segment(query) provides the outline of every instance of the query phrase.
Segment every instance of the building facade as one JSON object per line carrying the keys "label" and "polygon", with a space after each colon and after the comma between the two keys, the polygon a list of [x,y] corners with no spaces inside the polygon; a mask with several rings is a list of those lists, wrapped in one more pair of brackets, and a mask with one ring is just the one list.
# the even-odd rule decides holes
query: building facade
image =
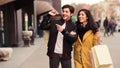
{"label": "building facade", "polygon": [[[36,1],[37,1],[39,0],[28,0],[30,1],[24,0],[0,0],[0,47],[11,47],[15,46],[19,47],[20,46],[24,46],[23,34],[23,30],[24,32],[27,28],[28,31],[29,26],[32,26],[34,29],[34,35],[38,34],[37,33],[37,20],[38,18],[36,17],[42,16],[40,15],[46,11],[41,10],[44,9],[44,8],[40,5],[42,7],[36,8],[35,4],[36,6]],[[53,0],[40,0],[38,1],[41,2],[42,5],[43,1],[47,3],[44,4],[48,4],[50,7],[51,5],[50,9],[54,8],[54,9],[56,8],[52,6],[56,6],[56,4],[54,4]],[[62,8],[60,8],[61,6],[61,4],[59,4],[56,10],[60,11],[58,10]],[[25,16],[27,13],[27,19],[26,21]],[[42,13],[41,14],[37,14],[38,11]],[[55,1],[57,0],[54,0]]]}

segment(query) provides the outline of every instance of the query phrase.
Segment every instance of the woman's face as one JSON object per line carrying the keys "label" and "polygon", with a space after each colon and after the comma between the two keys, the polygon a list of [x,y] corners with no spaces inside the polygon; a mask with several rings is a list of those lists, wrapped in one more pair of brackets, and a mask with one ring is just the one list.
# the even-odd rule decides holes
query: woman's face
{"label": "woman's face", "polygon": [[83,22],[87,22],[88,17],[86,15],[84,11],[80,11],[78,18],[80,22],[85,23]]}
{"label": "woman's face", "polygon": [[62,10],[63,19],[66,21],[67,21],[71,18],[72,14],[69,9],[70,8],[65,8],[63,9]]}

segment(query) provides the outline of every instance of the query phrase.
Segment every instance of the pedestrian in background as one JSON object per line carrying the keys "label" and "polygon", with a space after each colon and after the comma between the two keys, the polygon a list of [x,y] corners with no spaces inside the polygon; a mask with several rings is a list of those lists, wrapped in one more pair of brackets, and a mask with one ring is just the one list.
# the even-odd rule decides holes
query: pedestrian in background
{"label": "pedestrian in background", "polygon": [[29,26],[29,30],[32,31],[32,36],[30,36],[30,44],[33,45],[34,45],[35,38],[34,34],[34,30],[33,26]]}
{"label": "pedestrian in background", "polygon": [[72,22],[71,18],[74,12],[74,8],[72,6],[68,5],[64,5],[62,8],[62,15],[58,15],[55,11],[50,11],[48,15],[44,16],[43,20],[40,26],[41,28],[41,29],[45,30],[49,30],[50,34],[49,32],[48,48],[47,56],[48,54],[49,58],[50,68],[59,68],[59,63],[61,63],[62,68],[71,68],[71,56],[72,46],[74,42],[77,38],[76,29],[75,23]]}
{"label": "pedestrian in background", "polygon": [[113,36],[117,25],[115,20],[114,17],[111,17],[109,23],[110,35],[111,36]]}
{"label": "pedestrian in background", "polygon": [[98,31],[98,27],[96,23],[95,23],[93,18],[89,10],[85,9],[80,9],[82,10],[79,10],[77,17],[78,18],[76,23],[77,25],[76,24],[77,28],[78,38],[74,45],[74,58],[75,68],[92,68],[92,63],[90,57],[90,53],[89,53],[92,47],[96,45],[101,43],[100,38],[100,32]]}
{"label": "pedestrian in background", "polygon": [[109,25],[108,18],[106,17],[103,23],[104,29],[104,37],[109,36]]}
{"label": "pedestrian in background", "polygon": [[99,29],[101,25],[101,21],[100,18],[97,22],[96,20],[96,23]]}
{"label": "pedestrian in background", "polygon": [[45,35],[44,34],[43,29],[42,31],[40,27],[42,19],[41,17],[37,17],[37,33],[40,39],[41,38]]}

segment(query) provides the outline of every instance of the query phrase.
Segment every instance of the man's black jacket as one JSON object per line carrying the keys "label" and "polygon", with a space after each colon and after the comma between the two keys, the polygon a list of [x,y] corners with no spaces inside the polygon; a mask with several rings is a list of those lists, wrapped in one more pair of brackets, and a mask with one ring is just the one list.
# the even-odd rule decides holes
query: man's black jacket
{"label": "man's black jacket", "polygon": [[[54,53],[55,45],[57,38],[58,31],[56,25],[56,24],[63,25],[65,21],[64,21],[60,15],[58,15],[54,16],[54,17],[49,15],[45,15],[43,18],[43,20],[40,26],[41,28],[41,29],[45,30],[49,30],[50,31],[48,43],[48,50],[47,54],[51,59]],[[71,59],[71,55],[72,47],[73,43],[75,42],[77,38],[77,34],[75,35],[71,35],[70,33],[71,31],[75,31],[76,33],[76,28],[75,23],[72,22],[72,20],[70,20],[66,22],[66,26],[64,30],[61,32],[63,35],[63,51],[62,58],[66,60]]]}

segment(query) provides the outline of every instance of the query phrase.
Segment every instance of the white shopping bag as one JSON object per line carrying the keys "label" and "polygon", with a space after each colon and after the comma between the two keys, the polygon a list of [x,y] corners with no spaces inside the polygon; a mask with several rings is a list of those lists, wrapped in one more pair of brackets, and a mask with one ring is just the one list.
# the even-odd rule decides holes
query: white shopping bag
{"label": "white shopping bag", "polygon": [[92,48],[90,52],[91,57],[92,61],[92,64],[93,68],[113,68],[113,66],[111,65],[113,65],[112,61],[109,50],[107,46],[108,45],[99,45],[92,47]]}

